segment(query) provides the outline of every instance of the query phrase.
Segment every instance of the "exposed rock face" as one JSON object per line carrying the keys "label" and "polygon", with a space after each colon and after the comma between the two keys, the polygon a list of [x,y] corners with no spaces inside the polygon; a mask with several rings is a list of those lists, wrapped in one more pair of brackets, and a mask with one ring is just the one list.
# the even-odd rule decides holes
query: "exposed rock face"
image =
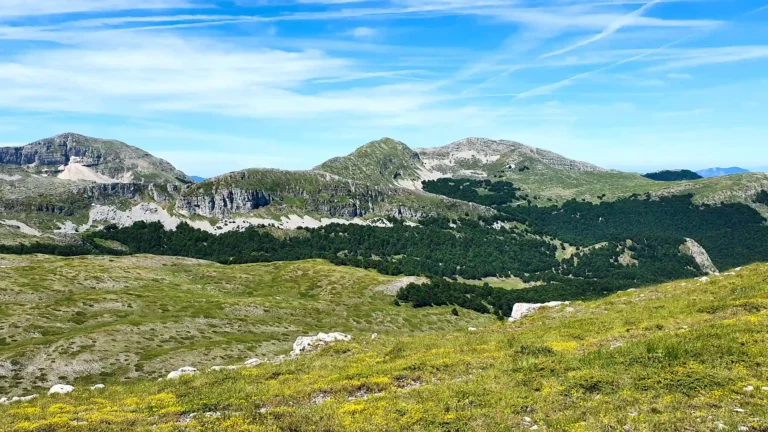
{"label": "exposed rock face", "polygon": [[118,141],[98,139],[71,133],[65,133],[20,147],[8,147],[0,148],[0,164],[25,167],[29,172],[40,173],[59,173],[66,174],[60,178],[74,180],[82,179],[104,183],[111,181],[147,183],[153,181],[192,183],[192,181],[187,175],[176,169],[169,162],[154,157],[145,151]]}
{"label": "exposed rock face", "polygon": [[570,302],[563,302],[553,301],[546,303],[541,304],[523,303],[518,303],[513,306],[513,310],[511,316],[508,321],[511,322],[517,321],[543,307],[557,307],[570,304]]}
{"label": "exposed rock face", "polygon": [[524,145],[517,142],[504,140],[494,140],[482,138],[467,138],[441,147],[416,149],[427,168],[447,175],[470,176],[482,176],[486,174],[490,165],[497,165],[512,169],[521,163],[540,163],[553,168],[571,171],[607,171],[591,164],[570,159],[553,152]]}
{"label": "exposed rock face", "polygon": [[681,252],[692,256],[703,272],[710,274],[720,273],[719,272],[715,265],[714,265],[705,249],[693,239],[687,238],[684,244],[680,248]]}
{"label": "exposed rock face", "polygon": [[353,218],[360,217],[373,213],[384,213],[391,191],[387,188],[377,188],[317,172],[293,172],[273,170],[245,170],[220,177],[194,186],[177,199],[176,210],[185,215],[198,215],[222,219],[237,214],[244,214],[266,206],[290,206],[301,205],[303,210],[314,212],[333,217]]}

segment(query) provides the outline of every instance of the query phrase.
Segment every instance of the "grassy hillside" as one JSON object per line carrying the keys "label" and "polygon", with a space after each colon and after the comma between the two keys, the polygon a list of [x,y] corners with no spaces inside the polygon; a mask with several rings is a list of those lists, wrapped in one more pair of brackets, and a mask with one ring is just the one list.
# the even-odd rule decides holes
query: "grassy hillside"
{"label": "grassy hillside", "polygon": [[415,181],[421,181],[421,171],[424,170],[418,154],[412,150],[404,143],[388,138],[383,138],[364,145],[348,156],[334,158],[318,166],[316,170],[330,173],[345,178],[376,185],[391,186],[396,185],[398,180]]}
{"label": "grassy hillside", "polygon": [[490,178],[509,180],[537,202],[558,203],[572,199],[584,199],[589,201],[612,200],[636,194],[650,193],[657,196],[679,195],[689,193],[694,194],[695,203],[750,202],[759,191],[768,188],[768,174],[760,173],[750,173],[688,181],[682,181],[673,183],[656,181],[646,178],[639,174],[611,171],[593,171],[579,172],[562,170],[538,164],[532,168],[521,172],[519,169],[505,170],[501,167],[497,170],[489,170]]}
{"label": "grassy hillside", "polygon": [[34,402],[0,407],[1,430],[102,431],[106,430],[327,431],[445,431],[552,430],[583,431],[666,431],[765,430],[768,426],[768,346],[765,329],[768,324],[768,265],[758,264],[705,282],[691,279],[618,294],[597,301],[541,311],[516,323],[494,324],[477,332],[457,331],[407,337],[385,336],[375,340],[360,337],[348,343],[338,343],[296,360],[239,371],[208,373],[178,381],[142,382],[110,387],[99,393],[79,389],[67,396],[42,397]]}
{"label": "grassy hillside", "polygon": [[204,261],[153,256],[60,258],[45,256],[0,256],[0,386],[0,396],[19,395],[63,381],[84,384],[138,376],[157,377],[190,363],[202,369],[214,365],[242,363],[246,359],[287,354],[296,337],[321,332],[340,331],[365,337],[373,333],[400,335],[414,331],[425,332],[449,328],[459,329],[493,320],[467,312],[460,317],[451,317],[450,308],[421,311],[393,305],[393,296],[375,289],[396,279],[368,271],[334,266],[323,260],[234,266],[223,266]]}
{"label": "grassy hillside", "polygon": [[461,215],[485,215],[494,213],[491,209],[466,202],[425,194],[399,187],[370,178],[366,181],[356,181],[329,173],[313,171],[290,171],[267,169],[249,169],[227,174],[196,184],[182,193],[177,202],[177,209],[189,214],[199,214],[204,216],[229,217],[238,214],[271,217],[294,214],[321,217],[382,216],[422,217],[439,214],[455,217]]}

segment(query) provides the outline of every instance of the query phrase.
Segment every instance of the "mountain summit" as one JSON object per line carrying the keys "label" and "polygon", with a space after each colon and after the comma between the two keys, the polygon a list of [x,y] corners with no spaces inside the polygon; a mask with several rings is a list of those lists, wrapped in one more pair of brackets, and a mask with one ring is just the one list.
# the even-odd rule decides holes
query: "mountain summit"
{"label": "mountain summit", "polygon": [[402,142],[389,138],[384,138],[368,143],[346,156],[330,159],[314,169],[348,179],[380,186],[400,186],[412,189],[418,189],[422,180],[441,176],[436,173],[429,172],[424,165],[419,154]]}
{"label": "mountain summit", "polygon": [[606,170],[591,164],[570,159],[553,152],[528,146],[512,141],[471,137],[440,147],[417,149],[427,168],[437,171],[446,175],[455,175],[484,176],[505,168],[511,169],[524,166],[531,169],[537,166],[577,172],[602,172]]}
{"label": "mountain summit", "polygon": [[143,183],[161,182],[166,183],[192,183],[191,179],[166,161],[155,157],[145,151],[119,141],[94,138],[74,133],[65,133],[49,138],[43,139],[21,147],[10,147],[0,148],[0,165],[22,168],[26,172],[56,177],[66,180],[83,180],[101,183],[126,183],[130,182]]}

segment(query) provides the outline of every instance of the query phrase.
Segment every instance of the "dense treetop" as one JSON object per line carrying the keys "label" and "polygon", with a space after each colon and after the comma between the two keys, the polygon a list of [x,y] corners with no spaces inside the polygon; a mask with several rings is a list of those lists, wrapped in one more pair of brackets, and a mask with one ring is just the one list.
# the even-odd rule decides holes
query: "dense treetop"
{"label": "dense treetop", "polygon": [[646,174],[643,176],[651,180],[662,181],[681,181],[696,180],[704,178],[695,172],[684,169],[681,170],[664,170],[656,172]]}

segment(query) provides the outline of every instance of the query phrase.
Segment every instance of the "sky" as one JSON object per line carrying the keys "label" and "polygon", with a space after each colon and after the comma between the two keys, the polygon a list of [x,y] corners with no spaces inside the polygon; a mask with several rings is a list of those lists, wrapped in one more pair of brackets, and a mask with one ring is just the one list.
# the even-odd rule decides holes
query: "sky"
{"label": "sky", "polygon": [[768,168],[768,0],[126,0],[0,0],[0,146],[19,145],[65,132],[122,140],[166,159],[191,175],[210,176],[250,167],[308,169],[333,156],[343,155],[368,142],[385,136],[401,140],[413,148],[439,146],[470,136],[514,140],[610,168],[642,172],[671,168],[699,169],[716,166]]}

